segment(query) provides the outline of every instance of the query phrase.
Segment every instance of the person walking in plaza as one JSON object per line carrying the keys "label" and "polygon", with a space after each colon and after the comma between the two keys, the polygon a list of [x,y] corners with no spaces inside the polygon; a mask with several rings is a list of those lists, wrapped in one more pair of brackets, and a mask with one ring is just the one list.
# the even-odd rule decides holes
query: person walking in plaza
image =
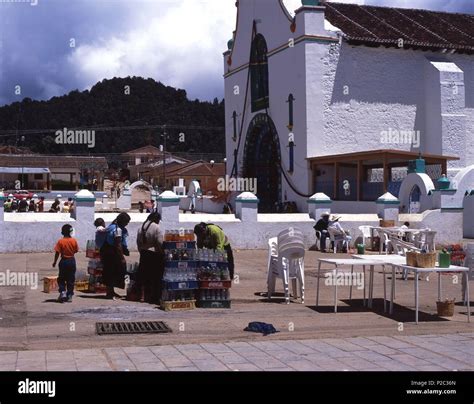
{"label": "person walking in plaza", "polygon": [[154,212],[149,215],[147,219],[139,229],[137,235],[137,245],[140,255],[140,261],[138,269],[136,289],[140,297],[143,290],[144,296],[144,301],[150,303],[155,303],[159,301],[161,297],[162,281],[165,265],[165,260],[164,251],[162,245],[163,238],[159,226],[161,220],[161,216],[159,212]]}
{"label": "person walking in plaza", "polygon": [[224,232],[219,226],[212,224],[200,223],[193,228],[197,238],[197,247],[201,249],[203,248],[220,251],[225,251],[227,255],[230,277],[232,280],[234,277],[234,258],[232,249],[227,237]]}
{"label": "person walking in plaza", "polygon": [[128,232],[126,228],[132,218],[126,213],[122,211],[106,230],[107,233],[105,241],[100,250],[100,255],[103,266],[103,281],[107,288],[107,299],[113,299],[120,296],[115,293],[114,288],[116,287],[121,289],[125,289],[126,263],[125,256],[129,256],[129,252],[127,244]]}
{"label": "person walking in plaza", "polygon": [[66,302],[72,302],[72,298],[74,294],[74,290],[76,267],[75,255],[79,250],[77,240],[72,237],[73,227],[67,224],[62,227],[61,233],[64,237],[58,241],[55,247],[55,255],[53,264],[52,265],[54,269],[60,256],[61,258],[59,265],[58,285],[60,294],[57,302],[63,303]]}

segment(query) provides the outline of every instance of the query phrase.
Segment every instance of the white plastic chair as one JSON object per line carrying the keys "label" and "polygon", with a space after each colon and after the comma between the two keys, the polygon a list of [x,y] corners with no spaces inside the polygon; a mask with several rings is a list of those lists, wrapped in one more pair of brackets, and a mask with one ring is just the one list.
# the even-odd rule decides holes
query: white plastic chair
{"label": "white plastic chair", "polygon": [[339,244],[343,249],[344,245],[345,245],[347,249],[348,252],[349,250],[349,240],[345,239],[343,235],[335,234],[333,229],[330,227],[328,230],[330,240],[333,244],[334,248],[334,254],[336,254],[338,249]]}
{"label": "white plastic chair", "polygon": [[[275,289],[276,278],[281,278],[283,282],[286,303],[290,304],[289,287],[289,280],[292,279],[293,293],[296,298],[300,295],[302,304],[304,301],[304,259],[305,251],[303,233],[294,229],[289,229],[280,233],[278,237],[271,238],[268,243],[269,247],[268,272],[267,284],[268,290],[268,299],[271,299]],[[299,284],[299,294],[298,291],[298,282]]]}
{"label": "white plastic chair", "polygon": [[369,226],[365,226],[359,226],[359,230],[361,231],[362,235],[362,244],[365,245],[366,245],[366,239],[370,239],[371,237],[371,227]]}
{"label": "white plastic chair", "polygon": [[322,234],[321,232],[316,230],[316,243],[315,241],[316,249],[319,251],[321,251],[321,238]]}
{"label": "white plastic chair", "polygon": [[420,242],[421,242],[420,249],[426,248],[427,252],[434,252],[436,251],[435,244],[435,237],[437,233],[436,231],[425,231],[421,232],[421,238]]}
{"label": "white plastic chair", "polygon": [[380,247],[379,254],[382,254],[383,252],[384,246],[385,248],[385,253],[387,256],[389,249],[389,248],[391,245],[390,237],[387,232],[378,229],[376,231],[379,236],[380,240]]}

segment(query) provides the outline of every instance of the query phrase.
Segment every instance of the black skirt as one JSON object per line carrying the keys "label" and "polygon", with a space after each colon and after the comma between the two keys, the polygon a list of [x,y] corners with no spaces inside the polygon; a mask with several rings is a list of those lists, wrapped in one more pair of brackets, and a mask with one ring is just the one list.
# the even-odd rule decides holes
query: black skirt
{"label": "black skirt", "polygon": [[144,299],[146,302],[153,303],[160,301],[162,292],[162,283],[165,267],[165,263],[164,254],[148,250],[142,250],[140,253],[140,261],[137,276],[137,289],[144,292]]}
{"label": "black skirt", "polygon": [[104,284],[109,287],[116,287],[121,289],[125,289],[126,264],[123,263],[119,252],[115,246],[111,246],[105,242],[100,251],[100,254],[103,267],[103,275],[102,279]]}

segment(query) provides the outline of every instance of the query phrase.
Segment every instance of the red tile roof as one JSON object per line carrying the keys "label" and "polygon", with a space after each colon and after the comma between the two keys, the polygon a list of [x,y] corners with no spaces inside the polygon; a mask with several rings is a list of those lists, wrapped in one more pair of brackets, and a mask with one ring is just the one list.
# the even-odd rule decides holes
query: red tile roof
{"label": "red tile roof", "polygon": [[359,45],[376,46],[399,47],[400,39],[403,39],[403,48],[430,50],[454,50],[459,53],[474,54],[474,15],[466,14],[459,14],[421,10],[383,7],[335,3],[326,3],[326,19],[343,32],[345,40],[352,44]]}

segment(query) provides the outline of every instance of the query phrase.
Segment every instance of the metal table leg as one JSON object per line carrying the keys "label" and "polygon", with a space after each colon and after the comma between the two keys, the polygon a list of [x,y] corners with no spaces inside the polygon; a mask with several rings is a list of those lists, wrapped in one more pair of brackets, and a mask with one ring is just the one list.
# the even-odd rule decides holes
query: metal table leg
{"label": "metal table leg", "polygon": [[438,272],[438,301],[441,301],[441,272]]}
{"label": "metal table leg", "polygon": [[353,277],[354,279],[353,275],[354,267],[352,264],[351,269],[351,275],[350,292],[350,301],[352,301],[352,297],[353,283]]}
{"label": "metal table leg", "polygon": [[319,297],[320,279],[321,261],[319,261],[318,267],[317,284],[317,288],[316,303],[316,307],[320,306],[319,305]]}
{"label": "metal table leg", "polygon": [[363,291],[363,302],[364,308],[366,305],[366,272],[365,265],[363,265],[363,280],[364,284]]}
{"label": "metal table leg", "polygon": [[393,313],[393,308],[395,296],[395,286],[396,278],[395,280],[396,274],[396,266],[392,264],[391,266],[392,268],[391,290],[391,292],[390,307],[389,312],[391,316]]}
{"label": "metal table leg", "polygon": [[385,265],[382,265],[383,271],[383,279],[384,285],[383,283],[384,291],[384,312],[385,314],[387,309],[386,306],[386,302],[387,304],[386,297],[386,276]]}
{"label": "metal table leg", "polygon": [[374,265],[371,265],[370,268],[369,287],[369,298],[368,307],[371,308],[372,308],[373,298],[374,278]]}
{"label": "metal table leg", "polygon": [[415,283],[414,281],[415,287],[415,297],[416,319],[416,324],[418,324],[419,314],[418,312],[419,308],[419,298],[418,294],[419,290],[419,285],[418,272],[419,271],[415,270]]}
{"label": "metal table leg", "polygon": [[337,276],[338,268],[336,264],[335,271],[335,281],[334,298],[334,313],[337,313],[337,280]]}
{"label": "metal table leg", "polygon": [[468,278],[466,284],[466,288],[467,306],[467,310],[468,322],[470,322],[470,302],[469,285],[469,280]]}

